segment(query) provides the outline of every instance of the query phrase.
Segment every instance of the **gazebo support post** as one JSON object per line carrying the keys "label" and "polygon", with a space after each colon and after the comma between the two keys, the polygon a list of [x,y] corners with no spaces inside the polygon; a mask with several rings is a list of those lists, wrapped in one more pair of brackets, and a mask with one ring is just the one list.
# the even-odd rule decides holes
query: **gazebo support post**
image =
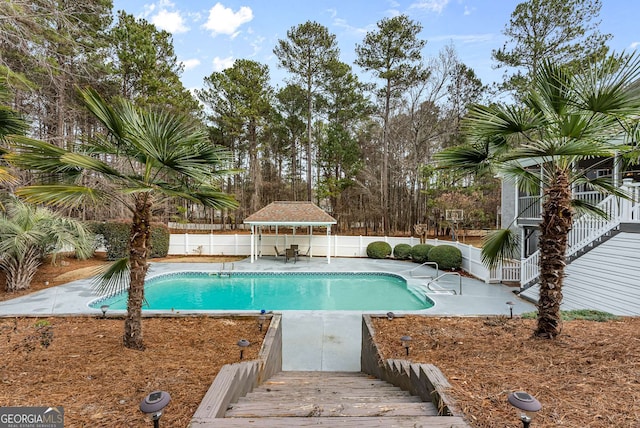
{"label": "gazebo support post", "polygon": [[254,263],[255,257],[254,259],[255,250],[255,246],[254,248],[255,242],[255,225],[251,225],[250,242],[251,249],[250,250],[250,259],[251,263]]}
{"label": "gazebo support post", "polygon": [[331,226],[329,225],[327,225],[327,263],[330,264],[331,242]]}

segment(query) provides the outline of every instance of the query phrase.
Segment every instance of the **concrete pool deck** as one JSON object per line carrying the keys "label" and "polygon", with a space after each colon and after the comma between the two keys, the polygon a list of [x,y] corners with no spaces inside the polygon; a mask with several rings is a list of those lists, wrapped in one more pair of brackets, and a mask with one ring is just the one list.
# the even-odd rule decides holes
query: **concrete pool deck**
{"label": "concrete pool deck", "polygon": [[[362,311],[282,311],[283,344],[283,370],[360,371],[361,324]],[[315,258],[301,257],[295,264],[291,261],[284,263],[284,258],[264,257],[251,264],[248,258],[237,262],[217,263],[165,263],[151,262],[148,277],[171,272],[197,271],[318,272],[386,272],[402,275],[407,281],[409,287],[423,288],[428,280],[423,277],[435,274],[435,269],[405,261],[368,259],[364,258],[334,258],[329,265],[326,258]],[[413,312],[395,311],[399,314],[414,313],[443,316],[452,315],[509,315],[509,307],[505,302],[510,301],[514,303],[513,314],[534,311],[536,306],[512,294],[514,288],[498,284],[489,284],[470,278],[462,277],[462,295],[440,294],[427,294],[436,303],[432,308]],[[93,314],[100,315],[101,310],[88,307],[88,303],[97,297],[91,290],[91,279],[84,279],[53,287],[11,300],[0,302],[0,316],[39,316]],[[448,276],[439,281],[440,287],[459,290],[459,277]],[[247,311],[175,311],[183,314],[202,313],[216,314],[229,313],[247,313]],[[115,313],[125,311],[109,311]]]}

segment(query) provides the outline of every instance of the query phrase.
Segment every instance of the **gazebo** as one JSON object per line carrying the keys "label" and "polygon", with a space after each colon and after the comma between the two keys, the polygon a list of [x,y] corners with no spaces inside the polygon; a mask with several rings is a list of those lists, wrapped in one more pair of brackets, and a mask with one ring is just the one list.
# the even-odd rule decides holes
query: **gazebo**
{"label": "gazebo", "polygon": [[[293,227],[294,233],[296,227],[305,226],[309,228],[309,254],[312,255],[311,246],[311,242],[313,226],[322,226],[326,227],[327,233],[327,263],[330,263],[330,245],[331,225],[336,224],[336,220],[316,205],[311,202],[293,201],[277,201],[270,204],[258,211],[245,218],[244,223],[250,225],[251,229],[251,264],[255,261],[260,251],[257,245],[261,245],[262,227],[267,226],[275,226],[276,230],[276,239],[277,241],[278,226]],[[259,241],[257,244],[255,237],[257,232],[259,236]]]}

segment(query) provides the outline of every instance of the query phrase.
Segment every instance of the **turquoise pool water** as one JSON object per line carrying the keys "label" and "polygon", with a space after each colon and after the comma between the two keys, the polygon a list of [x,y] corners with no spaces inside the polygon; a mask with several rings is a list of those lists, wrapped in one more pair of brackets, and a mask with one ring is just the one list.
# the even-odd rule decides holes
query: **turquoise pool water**
{"label": "turquoise pool water", "polygon": [[[280,273],[233,273],[229,276],[221,276],[216,273],[187,272],[162,275],[147,280],[145,287],[145,296],[147,304],[142,310],[339,310],[387,311],[398,310],[419,310],[433,307],[433,302],[423,297],[419,298],[408,290],[406,282],[402,277],[390,274],[370,273],[347,274],[309,273],[300,274]],[[92,307],[98,308],[106,303],[113,309],[126,309],[127,293],[91,303]]]}

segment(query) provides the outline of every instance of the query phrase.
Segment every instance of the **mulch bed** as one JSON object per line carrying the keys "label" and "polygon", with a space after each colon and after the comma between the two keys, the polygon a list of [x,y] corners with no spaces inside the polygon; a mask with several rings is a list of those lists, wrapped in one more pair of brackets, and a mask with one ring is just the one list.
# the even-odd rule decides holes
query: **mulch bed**
{"label": "mulch bed", "polygon": [[[386,358],[406,358],[399,339],[403,334],[412,336],[409,358],[413,361],[436,364],[448,378],[460,408],[474,427],[518,428],[522,426],[506,398],[510,391],[524,390],[537,397],[544,407],[531,427],[640,428],[640,318],[628,318],[603,323],[584,321],[565,322],[562,336],[553,341],[532,338],[535,321],[516,318],[458,318],[407,316],[392,320],[374,319],[377,343]],[[168,391],[173,397],[162,418],[161,426],[185,427],[220,368],[239,359],[238,340],[245,337],[253,344],[244,352],[247,359],[256,358],[263,338],[253,319],[192,317],[172,318],[146,318],[143,322],[146,351],[131,351],[122,346],[123,320],[91,317],[47,318],[0,318],[0,406],[64,406],[66,427],[130,427],[153,426],[138,409],[140,401],[155,388]],[[44,264],[28,291],[16,294],[0,291],[0,301],[72,280],[91,276],[90,267],[108,263],[101,256],[87,261],[69,260],[56,266]],[[166,261],[194,261],[188,258],[167,258]],[[225,260],[198,258],[204,261],[220,262]]]}
{"label": "mulch bed", "polygon": [[507,402],[507,393],[518,390],[527,391],[538,399],[543,407],[532,423],[532,427],[577,427],[604,428],[619,427],[640,428],[640,318],[625,318],[610,322],[572,321],[564,323],[562,335],[554,340],[545,340],[532,337],[535,321],[516,318],[454,318],[407,316],[389,321],[385,318],[374,318],[375,340],[385,358],[406,358],[406,350],[401,346],[400,337],[407,335],[412,337],[409,360],[415,362],[436,364],[452,383],[452,393],[467,418],[474,427],[521,427],[514,409]]}
{"label": "mulch bed", "polygon": [[252,343],[244,352],[245,359],[257,358],[264,334],[260,332],[255,319],[190,317],[176,318],[149,318],[143,320],[145,351],[135,351],[122,347],[123,319],[87,317],[67,318],[0,318],[0,353],[2,360],[0,371],[0,405],[5,406],[64,406],[65,427],[131,427],[152,426],[152,422],[139,411],[139,403],[146,395],[155,390],[164,390],[170,393],[171,400],[162,417],[161,427],[186,427],[215,376],[223,365],[239,361],[238,339],[245,338]]}

